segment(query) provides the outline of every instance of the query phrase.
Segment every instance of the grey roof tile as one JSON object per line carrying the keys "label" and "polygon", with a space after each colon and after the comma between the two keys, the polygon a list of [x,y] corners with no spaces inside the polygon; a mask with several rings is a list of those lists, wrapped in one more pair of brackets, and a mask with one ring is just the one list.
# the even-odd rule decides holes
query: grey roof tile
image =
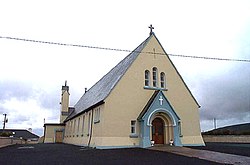
{"label": "grey roof tile", "polygon": [[122,77],[137,57],[139,53],[143,50],[148,41],[154,34],[150,36],[144,41],[133,51],[120,62],[112,69],[105,75],[95,84],[86,92],[84,94],[80,99],[74,106],[75,110],[67,117],[65,121],[66,121],[81,113],[89,110],[89,108],[94,106],[103,102],[105,98],[109,95],[112,90],[117,84]]}

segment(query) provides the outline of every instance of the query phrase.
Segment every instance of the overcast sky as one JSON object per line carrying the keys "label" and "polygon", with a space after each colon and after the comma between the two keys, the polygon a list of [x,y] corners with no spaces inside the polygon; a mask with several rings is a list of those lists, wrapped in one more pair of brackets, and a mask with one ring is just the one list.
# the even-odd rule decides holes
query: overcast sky
{"label": "overcast sky", "polygon": [[[250,1],[211,0],[207,1],[191,0],[187,1],[145,0],[141,1],[129,0],[119,1],[115,0],[67,1],[58,0],[28,1],[11,0],[7,1],[0,1],[0,36],[22,38],[47,41],[132,50],[148,37],[149,33],[148,27],[151,23],[155,27],[154,31],[167,53],[221,58],[250,59]],[[20,128],[25,129],[32,128],[36,134],[42,135],[44,121],[51,123],[59,122],[61,87],[66,79],[70,88],[70,105],[74,106],[83,93],[85,87],[89,88],[129,53],[122,52],[44,44],[19,41],[0,38],[0,114],[6,113],[9,120],[5,128]],[[250,118],[250,62],[233,62],[176,57],[170,56],[177,69],[201,106],[200,111],[201,127],[202,131],[213,129],[213,119],[217,118],[217,127],[249,122]]]}

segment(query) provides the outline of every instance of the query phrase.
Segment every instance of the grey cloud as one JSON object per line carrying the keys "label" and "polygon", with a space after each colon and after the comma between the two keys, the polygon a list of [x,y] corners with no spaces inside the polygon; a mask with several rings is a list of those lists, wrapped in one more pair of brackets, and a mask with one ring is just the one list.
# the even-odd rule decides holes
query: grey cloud
{"label": "grey cloud", "polygon": [[58,114],[54,114],[53,116],[46,118],[49,120],[58,120],[59,114],[58,112]]}
{"label": "grey cloud", "polygon": [[60,91],[58,90],[47,91],[41,90],[39,94],[39,103],[41,107],[48,109],[58,110],[60,107],[59,102],[60,104]]}
{"label": "grey cloud", "polygon": [[4,107],[0,104],[0,114],[4,114],[5,112],[5,111]]}
{"label": "grey cloud", "polygon": [[23,124],[21,123],[26,122],[30,120],[30,117],[25,115],[16,115],[12,117],[11,118],[10,120],[13,120],[9,122],[13,123],[18,124]]}
{"label": "grey cloud", "polygon": [[[10,99],[12,98],[16,98],[17,100],[24,101],[28,100],[29,98],[36,99],[42,108],[51,109],[55,109],[56,111],[59,107],[60,97],[60,91],[58,90],[52,89],[51,91],[47,91],[41,87],[35,87],[35,84],[32,84],[29,82],[16,81],[12,80],[13,81],[0,81],[0,89],[1,93],[0,98],[0,103]],[[0,107],[0,112],[5,110],[1,109]]]}
{"label": "grey cloud", "polygon": [[32,84],[19,81],[0,81],[0,89],[1,93],[0,98],[0,102],[6,100],[10,100],[8,99],[15,97],[13,98],[18,98],[20,100],[25,100],[30,97],[33,93],[33,89]]}
{"label": "grey cloud", "polygon": [[200,103],[202,107],[201,110],[201,120],[210,120],[214,118],[221,120],[226,120],[230,118],[234,118],[240,121],[248,114],[250,113],[250,69],[249,64],[235,65],[234,64],[234,68],[231,69],[224,74],[218,75],[215,77],[203,79],[200,83],[198,87],[198,95],[200,99]]}

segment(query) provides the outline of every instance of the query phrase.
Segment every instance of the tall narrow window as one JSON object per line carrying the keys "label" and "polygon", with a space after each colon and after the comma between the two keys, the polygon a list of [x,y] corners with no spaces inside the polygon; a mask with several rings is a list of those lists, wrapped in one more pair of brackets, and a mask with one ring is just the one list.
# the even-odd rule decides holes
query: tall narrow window
{"label": "tall narrow window", "polygon": [[153,67],[153,87],[157,87],[157,68],[155,67]]}
{"label": "tall narrow window", "polygon": [[85,119],[85,115],[83,115],[82,120],[82,134],[84,134],[84,125]]}
{"label": "tall narrow window", "polygon": [[74,121],[73,132],[74,135],[76,131],[76,118]]}
{"label": "tall narrow window", "polygon": [[166,84],[165,83],[165,73],[163,72],[161,72],[160,76],[161,84],[161,88],[165,88]]}
{"label": "tall narrow window", "polygon": [[68,134],[68,123],[66,123],[65,129],[65,133],[66,137],[65,135],[66,138]]}
{"label": "tall narrow window", "polygon": [[80,122],[80,117],[78,118],[77,131],[77,136],[79,134]]}
{"label": "tall narrow window", "polygon": [[69,129],[70,127],[69,131],[70,137],[72,133],[72,121],[69,121]]}
{"label": "tall narrow window", "polygon": [[71,122],[71,135],[73,135],[73,119]]}
{"label": "tall narrow window", "polygon": [[94,122],[97,123],[100,121],[100,107],[99,107],[95,109],[95,115]]}
{"label": "tall narrow window", "polygon": [[184,136],[182,134],[181,126],[182,127],[181,121],[178,121],[179,134],[180,137]]}
{"label": "tall narrow window", "polygon": [[91,132],[90,133],[91,129],[91,113],[89,111],[88,118],[88,136],[89,136]]}
{"label": "tall narrow window", "polygon": [[131,134],[135,134],[136,132],[136,121],[135,120],[131,120]]}
{"label": "tall narrow window", "polygon": [[150,86],[150,71],[149,70],[145,70],[145,86]]}
{"label": "tall narrow window", "polygon": [[70,132],[70,121],[67,122],[68,127],[67,131],[67,135],[69,138]]}

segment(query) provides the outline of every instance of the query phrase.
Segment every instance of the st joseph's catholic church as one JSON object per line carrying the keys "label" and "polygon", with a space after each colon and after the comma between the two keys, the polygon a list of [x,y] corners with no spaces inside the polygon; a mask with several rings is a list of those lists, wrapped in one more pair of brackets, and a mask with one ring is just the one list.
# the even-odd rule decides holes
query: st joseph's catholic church
{"label": "st joseph's catholic church", "polygon": [[189,89],[152,30],[152,26],[150,26],[150,36],[112,69],[87,91],[83,95],[75,105],[74,107],[69,107],[69,87],[66,83],[62,87],[60,124],[52,124],[48,123],[44,125],[44,142],[49,143],[60,142],[84,146],[100,148],[140,147],[144,148],[152,146],[154,144],[168,144],[172,143],[176,146],[200,146],[204,144],[200,131],[199,112],[199,105]]}

